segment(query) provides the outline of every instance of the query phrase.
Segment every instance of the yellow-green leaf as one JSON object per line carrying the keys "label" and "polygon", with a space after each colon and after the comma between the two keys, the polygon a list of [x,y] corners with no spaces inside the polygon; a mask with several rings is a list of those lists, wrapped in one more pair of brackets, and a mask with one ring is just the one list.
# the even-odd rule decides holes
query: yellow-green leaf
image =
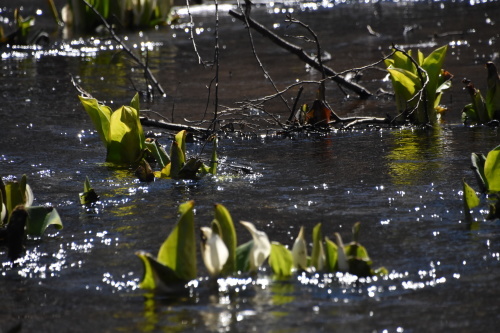
{"label": "yellow-green leaf", "polygon": [[37,206],[35,207],[27,207],[25,208],[28,213],[28,218],[26,222],[26,230],[27,234],[35,236],[42,236],[45,231],[49,225],[54,225],[56,229],[61,230],[63,226],[61,219],[56,209],[52,207]]}
{"label": "yellow-green leaf", "polygon": [[109,135],[110,121],[112,110],[108,107],[103,105],[99,105],[97,100],[93,98],[89,98],[81,96],[78,96],[83,106],[87,113],[90,117],[96,130],[105,146],[107,147],[109,140]]}
{"label": "yellow-green leaf", "polygon": [[224,242],[227,247],[229,254],[228,259],[222,271],[222,275],[228,275],[234,273],[236,269],[236,250],[237,242],[236,233],[233,221],[231,216],[229,212],[223,205],[219,204],[215,204],[214,209],[215,220],[217,221],[220,228],[221,235]]}
{"label": "yellow-green leaf", "polygon": [[488,191],[493,192],[500,192],[500,146],[498,146],[488,153],[484,166],[484,173],[488,186]]}
{"label": "yellow-green leaf", "polygon": [[283,245],[277,242],[271,242],[271,252],[269,258],[269,264],[275,276],[283,278],[290,277],[292,273],[293,263],[292,253]]}
{"label": "yellow-green leaf", "polygon": [[172,269],[180,279],[188,281],[197,278],[196,245],[194,223],[194,201],[189,201],[179,206],[179,210],[180,218],[173,230],[160,248],[158,255],[158,262]]}

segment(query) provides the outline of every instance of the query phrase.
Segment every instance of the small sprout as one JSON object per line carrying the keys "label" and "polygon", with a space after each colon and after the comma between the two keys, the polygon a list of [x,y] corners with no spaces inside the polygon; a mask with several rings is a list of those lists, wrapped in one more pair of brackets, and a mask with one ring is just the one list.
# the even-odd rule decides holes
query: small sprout
{"label": "small sprout", "polygon": [[86,205],[91,204],[98,201],[99,197],[91,186],[88,177],[86,177],[86,179],[84,183],[84,192],[83,192],[79,194],[80,200],[81,205]]}
{"label": "small sprout", "polygon": [[240,223],[252,234],[253,244],[250,250],[249,257],[250,271],[256,271],[264,262],[270,254],[271,250],[271,245],[267,235],[265,232],[257,230],[252,223],[248,222],[241,221]]}

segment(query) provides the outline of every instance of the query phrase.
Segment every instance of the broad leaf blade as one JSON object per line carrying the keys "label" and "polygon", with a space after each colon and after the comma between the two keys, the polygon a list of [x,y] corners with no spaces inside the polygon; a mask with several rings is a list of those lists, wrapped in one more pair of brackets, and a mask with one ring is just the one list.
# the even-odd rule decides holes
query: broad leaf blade
{"label": "broad leaf blade", "polygon": [[53,225],[59,230],[63,228],[63,225],[60,217],[56,209],[52,207],[37,206],[33,207],[26,207],[28,214],[28,218],[26,224],[26,230],[27,234],[35,236],[42,236],[45,231],[49,225]]}
{"label": "broad leaf blade", "polygon": [[338,267],[337,261],[338,255],[338,248],[336,244],[331,240],[327,237],[325,237],[325,268],[326,272],[331,273],[336,272]]}
{"label": "broad leaf blade", "polygon": [[90,117],[103,143],[107,147],[109,140],[109,136],[110,120],[112,112],[110,108],[103,105],[99,105],[97,100],[93,98],[89,98],[81,96],[78,96],[87,113]]}
{"label": "broad leaf blade", "polygon": [[500,192],[500,146],[498,146],[488,153],[484,166],[484,173],[488,186],[488,192]]}
{"label": "broad leaf blade", "polygon": [[144,147],[145,140],[143,130],[139,120],[138,111],[128,106],[123,106],[111,115],[109,141],[106,161],[111,163],[122,164],[132,163],[138,159]]}
{"label": "broad leaf blade", "polygon": [[180,218],[173,230],[160,248],[158,255],[158,262],[172,269],[180,279],[188,281],[197,278],[196,245],[194,223],[194,201],[190,201],[179,205]]}
{"label": "broad leaf blade", "polygon": [[286,278],[291,276],[292,272],[293,264],[293,260],[292,253],[283,245],[277,242],[271,242],[271,252],[269,258],[269,264],[273,272],[277,277]]}
{"label": "broad leaf blade", "polygon": [[143,251],[139,251],[135,253],[141,260],[143,264],[144,273],[140,283],[139,287],[143,289],[156,290],[160,290],[168,292],[178,292],[184,286],[187,281],[180,279],[172,269],[160,263],[150,254]]}
{"label": "broad leaf blade", "polygon": [[233,221],[231,216],[229,212],[223,205],[219,204],[215,204],[214,209],[215,220],[217,221],[220,227],[220,231],[222,234],[222,238],[227,247],[229,253],[229,257],[221,273],[224,275],[232,274],[236,269],[236,248],[237,242],[236,233]]}

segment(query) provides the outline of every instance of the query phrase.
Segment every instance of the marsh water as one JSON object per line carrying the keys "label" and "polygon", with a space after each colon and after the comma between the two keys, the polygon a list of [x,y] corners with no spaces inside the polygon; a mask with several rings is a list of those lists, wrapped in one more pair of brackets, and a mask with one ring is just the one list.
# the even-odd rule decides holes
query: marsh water
{"label": "marsh water", "polygon": [[[219,177],[186,182],[161,179],[151,183],[140,183],[130,170],[117,170],[104,164],[106,152],[79,100],[70,75],[86,90],[115,109],[131,100],[135,89],[145,89],[142,72],[104,36],[61,36],[50,21],[45,3],[21,1],[25,15],[35,15],[41,27],[51,33],[48,45],[37,47],[3,47],[0,51],[0,174],[6,179],[26,174],[35,195],[35,204],[56,206],[64,224],[64,230],[48,229],[43,237],[27,239],[25,255],[16,267],[9,262],[4,249],[0,250],[0,332],[21,325],[21,332],[179,332],[183,331],[232,332],[495,332],[500,321],[500,224],[485,219],[486,210],[473,212],[477,223],[472,230],[463,217],[462,179],[477,188],[470,166],[470,152],[486,153],[499,144],[498,127],[468,127],[461,125],[461,110],[469,101],[461,81],[465,76],[486,92],[485,61],[499,62],[499,2],[359,2],[263,3],[252,10],[252,16],[280,35],[308,35],[304,30],[285,22],[287,12],[310,26],[318,35],[322,48],[332,55],[327,65],[339,71],[374,63],[390,52],[391,43],[407,48],[419,48],[426,54],[442,44],[449,47],[444,67],[455,76],[452,89],[441,100],[449,109],[438,129],[389,128],[385,126],[360,126],[356,129],[325,134],[285,136],[275,134],[276,124],[262,123],[263,111],[249,109],[233,117],[245,120],[245,135],[228,134],[220,139],[219,157],[222,163]],[[377,267],[386,266],[389,276],[360,280],[348,275],[303,274],[286,281],[274,281],[267,267],[254,278],[242,276],[220,281],[218,291],[203,277],[208,275],[199,259],[199,280],[183,298],[138,289],[144,268],[134,253],[139,249],[155,254],[176,222],[178,204],[195,199],[197,226],[210,224],[214,202],[226,205],[235,220],[249,220],[275,240],[291,247],[301,225],[305,227],[309,242],[313,226],[320,222],[329,238],[337,231],[349,242],[353,223],[361,221],[360,239]],[[190,38],[187,11],[179,9],[180,21],[170,27],[122,34],[141,56],[147,54],[150,67],[168,94],[141,105],[152,118],[160,115],[180,123],[202,120],[206,109],[208,89],[216,70],[200,66]],[[275,93],[254,58],[246,27],[226,14],[234,6],[226,2],[219,5],[219,105],[236,108],[235,103]],[[254,32],[255,50],[277,86],[282,89],[298,80],[320,80],[322,75]],[[383,116],[395,113],[395,102],[385,96],[362,101],[329,83],[326,98],[340,116]],[[213,61],[215,22],[214,5],[191,6],[198,50],[204,61]],[[375,93],[378,88],[391,89],[382,70],[365,71],[359,82]],[[92,208],[80,206],[79,197],[86,175],[102,200]],[[264,109],[284,121],[289,113],[281,100],[267,103]],[[144,127],[163,144],[170,145],[171,135],[160,128]],[[237,176],[226,166],[232,163],[250,167],[254,173]],[[1,17],[12,17],[12,2],[0,0]],[[314,98],[317,86],[304,84],[303,103]],[[208,155],[199,143],[189,143],[188,153]],[[251,236],[237,224],[238,242],[246,242]],[[315,46],[298,38],[291,40],[312,52]],[[212,118],[213,98],[208,104],[207,119]],[[290,100],[296,96],[296,89],[286,96]],[[368,33],[368,24],[376,34]]]}

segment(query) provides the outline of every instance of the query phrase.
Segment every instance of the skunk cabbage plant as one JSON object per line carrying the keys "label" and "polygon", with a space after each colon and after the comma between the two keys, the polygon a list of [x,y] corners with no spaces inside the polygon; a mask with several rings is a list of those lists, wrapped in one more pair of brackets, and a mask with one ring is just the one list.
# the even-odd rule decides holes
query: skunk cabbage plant
{"label": "skunk cabbage plant", "polygon": [[[388,274],[384,267],[375,271],[371,269],[371,261],[366,250],[358,241],[359,223],[353,226],[353,242],[344,245],[339,234],[336,235],[337,244],[322,236],[321,222],[313,228],[313,241],[312,258],[307,257],[307,245],[302,227],[291,251],[285,246],[277,242],[270,242],[266,233],[258,229],[251,222],[240,222],[250,232],[252,239],[237,247],[236,234],[232,218],[228,210],[222,204],[215,204],[214,209],[214,219],[209,227],[201,226],[201,256],[209,275],[213,277],[228,276],[232,274],[255,273],[267,261],[273,273],[273,277],[279,279],[289,279],[296,270],[327,273],[346,272],[360,276]],[[190,280],[197,278],[195,229],[194,224],[194,202],[190,201],[179,205],[180,218],[173,230],[162,245],[156,258],[143,251],[136,252],[143,264],[144,274],[140,284],[140,288],[176,293],[183,291]]]}
{"label": "skunk cabbage plant", "polygon": [[142,261],[144,269],[144,274],[140,286],[141,288],[171,292],[176,290],[197,277],[196,243],[195,239],[194,218],[194,201],[190,201],[179,205],[179,211],[180,217],[176,225],[167,238],[161,246],[156,258],[147,252],[141,251],[135,253]]}
{"label": "skunk cabbage plant", "polygon": [[447,49],[446,45],[435,50],[425,58],[421,51],[417,51],[415,59],[413,59],[411,50],[406,53],[399,51],[395,51],[391,59],[386,59],[385,63],[390,76],[395,94],[398,111],[416,125],[435,124],[438,120],[438,114],[443,110],[439,105],[443,91],[450,88],[452,75],[442,69]]}
{"label": "skunk cabbage plant", "polygon": [[[490,209],[487,218],[490,219],[500,218],[500,146],[497,146],[485,156],[483,154],[471,153],[471,159],[472,167],[482,195],[487,198]],[[463,197],[464,209],[466,220],[470,222],[472,220],[470,210],[480,205],[481,200],[477,195],[475,190],[463,180]]]}
{"label": "skunk cabbage plant", "polygon": [[99,104],[96,99],[82,96],[79,96],[80,100],[91,119],[101,139],[107,150],[106,162],[121,165],[127,165],[138,161],[145,146],[145,138],[142,126],[139,117],[139,96],[137,93],[132,100],[130,106],[123,106],[113,112],[109,107]]}
{"label": "skunk cabbage plant", "polygon": [[486,63],[487,73],[487,87],[486,100],[482,95],[479,89],[475,88],[474,84],[468,80],[462,80],[471,98],[471,103],[465,106],[462,112],[462,120],[464,123],[477,124],[484,124],[494,120],[500,120],[500,80],[496,66],[491,62]]}
{"label": "skunk cabbage plant", "polygon": [[36,206],[32,206],[34,198],[33,193],[29,184],[27,184],[27,178],[24,174],[20,181],[9,181],[5,184],[0,180],[0,195],[1,203],[0,207],[1,211],[0,214],[2,218],[0,225],[4,224],[9,225],[12,213],[17,209],[25,211],[26,222],[24,222],[26,234],[34,236],[42,236],[48,226],[53,225],[58,229],[62,229],[63,225],[59,215],[54,207]]}

